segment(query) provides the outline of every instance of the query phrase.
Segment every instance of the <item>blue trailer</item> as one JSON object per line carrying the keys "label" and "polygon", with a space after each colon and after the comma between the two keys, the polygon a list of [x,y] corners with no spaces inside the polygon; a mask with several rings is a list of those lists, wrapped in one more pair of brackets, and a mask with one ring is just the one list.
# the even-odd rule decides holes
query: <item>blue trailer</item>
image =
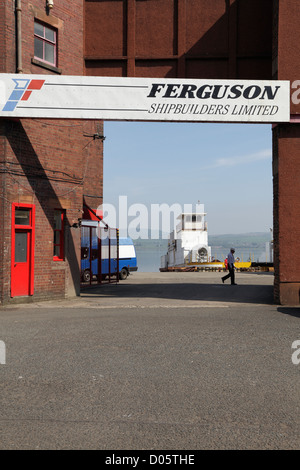
{"label": "blue trailer", "polygon": [[127,278],[130,273],[138,270],[136,254],[135,248],[132,239],[129,237],[120,237],[119,240],[119,277],[123,280]]}
{"label": "blue trailer", "polygon": [[89,223],[88,226],[83,225],[81,229],[81,278],[84,283],[89,283],[95,278],[99,281],[113,277],[124,280],[130,272],[137,271],[137,262],[135,248],[131,238],[118,237],[116,229],[110,229],[108,234],[103,227],[99,237],[99,227],[94,223]]}

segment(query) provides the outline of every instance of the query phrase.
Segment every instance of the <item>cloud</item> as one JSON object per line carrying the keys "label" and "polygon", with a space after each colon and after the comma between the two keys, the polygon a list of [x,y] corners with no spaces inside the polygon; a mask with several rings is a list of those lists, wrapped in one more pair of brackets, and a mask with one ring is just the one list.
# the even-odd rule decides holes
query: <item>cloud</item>
{"label": "cloud", "polygon": [[263,160],[269,160],[272,156],[272,149],[266,149],[252,154],[235,156],[229,157],[219,158],[211,165],[205,168],[210,168],[231,167],[251,163]]}

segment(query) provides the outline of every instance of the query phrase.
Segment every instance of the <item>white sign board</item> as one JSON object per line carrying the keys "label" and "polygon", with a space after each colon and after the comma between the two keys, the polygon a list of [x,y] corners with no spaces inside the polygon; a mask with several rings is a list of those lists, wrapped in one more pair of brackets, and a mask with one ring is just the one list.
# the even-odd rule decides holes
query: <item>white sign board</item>
{"label": "white sign board", "polygon": [[262,123],[285,122],[290,121],[290,85],[288,81],[233,80],[140,78],[38,75],[8,74],[0,74],[0,117],[16,117],[69,119],[89,119],[147,121],[258,122]]}

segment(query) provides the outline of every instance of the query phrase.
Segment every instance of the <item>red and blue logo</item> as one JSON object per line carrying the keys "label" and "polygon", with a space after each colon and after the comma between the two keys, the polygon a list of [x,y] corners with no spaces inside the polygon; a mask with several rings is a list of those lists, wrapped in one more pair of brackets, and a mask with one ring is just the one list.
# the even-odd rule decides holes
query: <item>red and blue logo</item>
{"label": "red and blue logo", "polygon": [[21,101],[27,101],[34,90],[40,90],[44,84],[45,80],[35,79],[12,79],[15,83],[15,87],[11,94],[2,110],[3,111],[14,111],[17,105]]}

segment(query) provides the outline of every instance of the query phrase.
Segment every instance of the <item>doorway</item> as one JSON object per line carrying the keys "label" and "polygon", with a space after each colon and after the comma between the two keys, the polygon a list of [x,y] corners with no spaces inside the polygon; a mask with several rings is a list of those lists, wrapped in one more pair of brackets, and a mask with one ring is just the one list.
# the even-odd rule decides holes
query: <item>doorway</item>
{"label": "doorway", "polygon": [[33,295],[34,291],[34,246],[35,212],[35,205],[19,204],[13,203],[12,208],[12,229],[11,266],[11,297]]}

